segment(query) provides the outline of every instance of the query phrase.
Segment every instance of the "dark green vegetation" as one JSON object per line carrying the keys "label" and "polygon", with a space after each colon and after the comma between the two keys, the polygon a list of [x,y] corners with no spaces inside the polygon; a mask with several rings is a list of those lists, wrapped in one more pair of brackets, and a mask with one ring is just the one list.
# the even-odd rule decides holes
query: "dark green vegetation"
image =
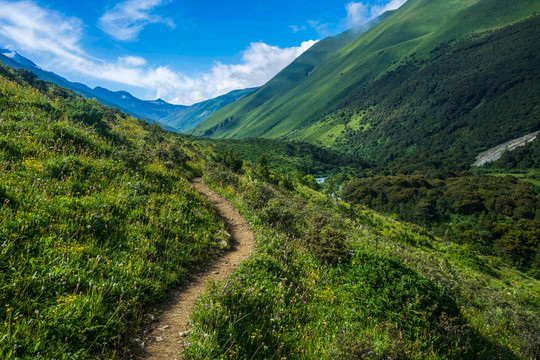
{"label": "dark green vegetation", "polygon": [[368,85],[363,92],[352,98],[337,112],[328,117],[331,121],[340,122],[345,126],[342,147],[385,165],[394,164],[396,168],[403,168],[403,163],[426,167],[467,169],[479,152],[514,138],[540,129],[540,70],[537,65],[540,61],[540,50],[535,45],[540,37],[540,15],[530,19],[473,40],[454,45],[440,46],[429,60],[413,60]]}
{"label": "dark green vegetation", "polygon": [[152,126],[41,80],[25,70],[13,70],[0,64],[0,358],[9,359],[47,359],[109,358],[124,355],[119,352],[127,329],[142,323],[145,306],[163,299],[166,291],[184,279],[190,266],[220,251],[220,241],[226,238],[212,207],[185,181],[195,171],[190,159],[195,156],[194,145],[174,137],[157,126]]}
{"label": "dark green vegetation", "polygon": [[436,175],[432,173],[418,173],[414,175],[386,176],[357,179],[346,184],[341,194],[345,200],[363,204],[371,208],[387,214],[397,214],[399,219],[422,225],[448,240],[457,242],[467,249],[471,249],[486,255],[497,255],[519,268],[530,271],[533,276],[540,277],[540,188],[532,184],[521,181],[511,176],[497,177],[483,175],[443,173]]}
{"label": "dark green vegetation", "polygon": [[420,227],[391,220],[361,206],[348,204],[323,195],[294,181],[293,192],[277,186],[271,181],[278,175],[264,170],[264,163],[254,166],[244,165],[241,176],[215,163],[208,163],[203,178],[236,204],[243,214],[251,219],[257,241],[256,250],[231,277],[216,284],[210,284],[206,293],[199,301],[193,318],[194,326],[186,344],[186,354],[189,359],[225,358],[240,359],[388,359],[521,359],[538,357],[540,350],[538,337],[540,287],[538,282],[507,266],[496,256],[487,257],[432,235]]}
{"label": "dark green vegetation", "polygon": [[264,156],[268,162],[270,168],[280,173],[290,175],[297,171],[303,174],[309,174],[315,176],[325,176],[332,175],[337,176],[340,174],[351,173],[355,174],[360,173],[364,170],[370,168],[370,164],[356,157],[340,153],[314,145],[302,142],[286,142],[278,140],[268,139],[259,139],[255,138],[234,140],[223,139],[211,140],[204,138],[197,138],[196,141],[201,144],[205,144],[209,146],[214,146],[218,152],[227,153],[235,153],[239,158],[244,159],[255,165],[258,159]]}
{"label": "dark green vegetation", "polygon": [[[239,137],[258,136],[301,140],[316,144],[329,145],[338,150],[351,153],[386,166],[403,167],[403,162],[416,165],[462,169],[467,167],[478,153],[488,148],[539,129],[540,78],[538,41],[540,28],[538,16],[529,17],[540,10],[538,1],[471,0],[445,1],[410,0],[401,8],[314,68],[312,73],[290,89],[273,83],[300,64],[295,62],[268,84],[237,102],[220,110],[197,128],[197,133],[220,137]],[[272,91],[272,98],[260,95]]]}

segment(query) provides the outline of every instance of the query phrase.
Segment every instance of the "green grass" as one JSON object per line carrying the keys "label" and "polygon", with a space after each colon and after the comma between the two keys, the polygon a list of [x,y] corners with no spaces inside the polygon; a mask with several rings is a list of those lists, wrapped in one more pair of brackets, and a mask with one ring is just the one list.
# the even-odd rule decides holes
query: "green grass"
{"label": "green grass", "polygon": [[[292,138],[297,139],[311,139],[313,134],[304,126],[309,125],[337,107],[351,96],[359,91],[373,79],[396,67],[403,60],[413,55],[419,58],[429,57],[430,52],[440,44],[458,40],[480,32],[501,27],[527,17],[540,10],[540,6],[537,1],[527,0],[514,2],[485,0],[434,1],[418,0],[411,0],[367,32],[333,54],[320,63],[316,63],[314,71],[300,82],[283,85],[280,79],[294,72],[296,68],[302,64],[302,56],[262,88],[237,102],[218,111],[195,129],[194,134],[201,134],[228,119],[233,118],[228,124],[206,134],[216,137],[280,137],[299,129]],[[303,56],[307,57],[311,54],[309,49]]]}
{"label": "green grass", "polygon": [[244,359],[348,359],[352,358],[455,359],[524,359],[537,356],[540,350],[536,339],[540,314],[540,283],[507,266],[500,258],[483,256],[454,244],[446,243],[420,227],[392,220],[368,209],[333,200],[297,183],[292,193],[263,182],[256,168],[248,168],[245,175],[226,174],[214,167],[212,171],[205,174],[205,180],[230,199],[251,222],[257,241],[255,252],[227,279],[208,286],[206,293],[199,299],[193,318],[193,328],[187,340],[185,354],[188,359],[213,358]]}
{"label": "green grass", "polygon": [[195,171],[188,157],[196,155],[192,144],[176,138],[163,130],[76,96],[53,85],[32,79],[39,91],[21,79],[19,74],[2,65],[0,83],[0,356],[4,359],[36,359],[121,358],[126,334],[142,322],[150,304],[164,299],[165,293],[184,279],[190,267],[220,251],[219,243],[224,237],[223,227],[210,204],[191,188],[186,179]]}

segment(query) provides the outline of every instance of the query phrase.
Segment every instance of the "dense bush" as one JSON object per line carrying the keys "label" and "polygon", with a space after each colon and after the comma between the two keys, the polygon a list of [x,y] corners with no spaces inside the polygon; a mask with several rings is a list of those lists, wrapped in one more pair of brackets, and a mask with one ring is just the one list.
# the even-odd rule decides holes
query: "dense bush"
{"label": "dense bush", "polygon": [[399,219],[416,223],[425,226],[439,234],[459,243],[466,244],[485,254],[495,254],[501,256],[520,268],[529,269],[534,272],[540,265],[538,261],[540,230],[540,189],[532,184],[522,182],[512,176],[502,177],[451,173],[434,179],[430,173],[420,173],[416,175],[386,176],[357,179],[346,184],[342,192],[343,198],[389,214],[396,214]]}
{"label": "dense bush", "polygon": [[[431,53],[429,58],[418,56],[411,56],[394,69],[372,81],[343,103],[337,106],[338,110],[327,116],[324,120],[345,125],[343,133],[344,141],[336,143],[337,148],[373,161],[382,168],[394,173],[409,173],[421,168],[442,168],[456,170],[463,170],[469,167],[480,152],[540,129],[537,105],[540,101],[540,70],[537,65],[540,61],[540,54],[534,44],[539,35],[540,16],[536,15],[526,20],[487,34],[447,44],[442,44]],[[538,164],[537,145],[518,151],[523,153],[515,161],[510,153],[502,160],[508,164],[513,163],[517,166]]]}

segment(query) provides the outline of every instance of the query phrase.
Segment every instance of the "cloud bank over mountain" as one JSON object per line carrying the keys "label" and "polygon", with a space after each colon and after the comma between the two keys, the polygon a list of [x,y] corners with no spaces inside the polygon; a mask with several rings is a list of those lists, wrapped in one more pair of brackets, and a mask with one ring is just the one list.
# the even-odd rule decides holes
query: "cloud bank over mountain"
{"label": "cloud bank over mountain", "polygon": [[[224,94],[232,90],[260,86],[271,78],[316,42],[312,40],[303,42],[299,46],[282,48],[261,42],[253,42],[243,51],[241,61],[236,64],[215,63],[208,71],[192,76],[176,71],[165,65],[153,65],[141,56],[128,55],[120,57],[115,61],[105,60],[85,50],[81,44],[84,36],[85,25],[81,20],[41,6],[34,2],[26,0],[14,2],[0,0],[0,36],[13,44],[16,49],[30,56],[37,53],[58,67],[72,73],[79,73],[94,78],[147,89],[152,94],[176,104],[188,105]],[[152,10],[163,2],[158,0],[136,1],[131,0],[119,4],[100,18],[100,26],[108,33],[114,33],[116,38],[123,40],[133,39],[149,23],[164,22],[169,26],[173,26],[168,20],[152,14]]]}

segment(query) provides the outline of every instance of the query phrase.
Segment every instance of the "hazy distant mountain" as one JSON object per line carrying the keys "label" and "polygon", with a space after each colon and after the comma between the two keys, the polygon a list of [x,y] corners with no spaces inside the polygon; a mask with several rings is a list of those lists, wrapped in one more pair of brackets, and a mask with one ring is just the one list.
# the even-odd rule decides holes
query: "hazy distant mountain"
{"label": "hazy distant mountain", "polygon": [[52,82],[58,85],[71,90],[87,98],[94,98],[101,103],[108,106],[115,107],[134,116],[142,118],[145,120],[154,120],[130,110],[121,105],[102,97],[97,94],[90,88],[84,84],[72,82],[52,72],[44,70],[37,66],[33,61],[11,50],[0,47],[0,60],[1,62],[14,68],[24,68],[36,74],[40,79]]}
{"label": "hazy distant mountain", "polygon": [[216,111],[225,106],[236,101],[255,90],[257,88],[247,88],[249,89],[235,90],[221,96],[195,104],[177,112],[165,118],[161,119],[162,123],[174,128],[178,131],[183,132],[188,132],[211,115]]}
{"label": "hazy distant mountain", "polygon": [[217,110],[237,100],[254,89],[235,90],[230,93],[191,106],[177,105],[171,104],[161,99],[153,100],[142,100],[137,98],[125,91],[112,91],[102,87],[91,88],[82,83],[72,82],[52,72],[42,69],[29,59],[12,50],[0,47],[0,61],[15,68],[24,68],[34,73],[40,78],[71,90],[88,98],[93,98],[105,105],[115,107],[134,116],[148,121],[152,123],[156,122],[164,125],[167,129],[175,131],[183,131],[193,128]]}

